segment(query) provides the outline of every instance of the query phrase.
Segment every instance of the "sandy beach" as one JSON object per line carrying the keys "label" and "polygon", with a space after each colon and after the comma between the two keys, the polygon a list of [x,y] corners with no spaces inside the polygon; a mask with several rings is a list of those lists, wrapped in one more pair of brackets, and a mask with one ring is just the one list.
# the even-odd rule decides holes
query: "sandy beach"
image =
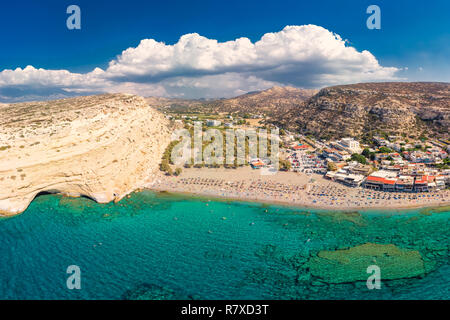
{"label": "sandy beach", "polygon": [[254,170],[248,167],[243,167],[236,169],[212,168],[198,169],[194,168],[184,169],[180,176],[168,176],[161,174],[151,183],[146,184],[146,188],[156,191],[162,191],[174,193],[190,194],[207,197],[233,199],[245,201],[254,201],[305,207],[339,210],[380,209],[402,209],[424,207],[446,206],[450,204],[450,190],[442,190],[434,192],[416,193],[392,192],[375,191],[362,188],[353,188],[325,179],[322,175],[290,172],[278,172],[273,175],[262,175],[259,170]]}

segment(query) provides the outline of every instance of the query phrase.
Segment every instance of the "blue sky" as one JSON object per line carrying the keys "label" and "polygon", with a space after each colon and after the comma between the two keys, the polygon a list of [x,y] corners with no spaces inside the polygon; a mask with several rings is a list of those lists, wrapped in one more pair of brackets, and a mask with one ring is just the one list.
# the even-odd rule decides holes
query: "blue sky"
{"label": "blue sky", "polygon": [[[450,81],[450,1],[308,1],[154,1],[54,0],[28,1],[1,3],[0,18],[0,101],[12,101],[30,98],[62,97],[79,94],[128,90],[137,94],[194,97],[232,96],[248,90],[259,89],[273,85],[290,85],[306,87],[322,87],[328,85],[366,81],[400,80],[413,81]],[[227,68],[221,66],[228,58],[229,50],[207,46],[211,54],[205,54],[205,59],[213,55],[215,60],[206,66],[200,61],[191,63],[189,57],[199,56],[193,45],[203,46],[204,39],[189,39],[189,44],[173,53],[169,46],[176,44],[183,35],[195,33],[202,37],[222,43],[244,37],[254,44],[266,34],[280,32],[287,26],[299,26],[314,25],[338,35],[360,54],[366,49],[376,60],[376,67],[368,56],[356,55],[348,50],[342,50],[343,60],[333,55],[321,44],[329,40],[324,32],[323,39],[315,41],[318,30],[310,28],[289,31],[288,39],[280,33],[273,46],[266,46],[262,49],[251,48],[245,43]],[[66,25],[66,7],[76,3],[81,9],[82,30],[67,30]],[[366,26],[366,8],[373,3],[381,8],[381,30],[369,30]],[[286,48],[285,53],[262,64],[260,58],[273,54],[278,46]],[[153,39],[168,46],[162,49],[149,44],[140,46],[142,39]],[[127,48],[139,48],[131,57],[119,57]],[[303,51],[308,51],[308,43],[317,47],[310,57],[304,57]],[[96,68],[107,72],[92,74],[84,78]],[[107,70],[113,60],[117,66],[111,72]],[[224,88],[211,88],[207,84],[212,82]],[[52,74],[49,70],[64,70],[65,73]],[[340,45],[330,40],[330,48]],[[163,51],[165,57],[153,58]],[[140,61],[138,65],[131,67],[132,61]],[[303,46],[296,46],[295,41],[302,42]],[[161,63],[168,66],[160,70]],[[34,68],[23,71],[28,65]],[[251,61],[245,57],[254,55]],[[20,69],[13,73],[5,71]],[[356,63],[359,69],[353,72]]]}

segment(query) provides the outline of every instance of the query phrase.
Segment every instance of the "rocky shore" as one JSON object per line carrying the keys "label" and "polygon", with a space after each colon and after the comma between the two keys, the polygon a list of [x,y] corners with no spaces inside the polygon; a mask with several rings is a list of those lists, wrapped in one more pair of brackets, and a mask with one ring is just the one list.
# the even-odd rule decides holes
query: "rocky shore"
{"label": "rocky shore", "polygon": [[0,215],[13,215],[24,211],[36,196],[43,193],[60,193],[70,196],[86,196],[100,203],[120,200],[124,196],[149,181],[157,170],[163,153],[170,140],[169,121],[159,112],[148,106],[144,99],[136,96],[124,94],[103,95],[51,101],[0,105]]}

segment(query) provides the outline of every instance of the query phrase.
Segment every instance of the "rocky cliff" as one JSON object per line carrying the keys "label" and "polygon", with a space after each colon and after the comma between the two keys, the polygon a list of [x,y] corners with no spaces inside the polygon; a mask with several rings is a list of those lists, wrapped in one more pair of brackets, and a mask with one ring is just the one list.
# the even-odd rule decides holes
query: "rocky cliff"
{"label": "rocky cliff", "polygon": [[266,90],[252,92],[232,98],[227,99],[207,100],[201,99],[193,100],[164,98],[150,97],[146,99],[149,104],[163,111],[168,110],[174,112],[178,111],[180,112],[223,113],[258,114],[265,114],[269,116],[283,115],[292,109],[297,107],[318,92],[318,90],[308,89],[302,89],[290,87],[273,87]]}
{"label": "rocky cliff", "polygon": [[279,115],[280,117],[284,114],[304,103],[304,101],[308,99],[318,92],[317,90],[309,89],[302,89],[290,87],[273,87],[269,89],[261,91],[248,93],[234,98],[221,100],[209,103],[209,106],[215,110],[221,112],[234,112],[254,114],[265,114],[269,116],[275,116]]}
{"label": "rocky cliff", "polygon": [[337,86],[325,88],[306,102],[275,120],[280,124],[299,131],[312,134],[324,138],[361,135],[373,131],[381,131],[419,135],[423,133],[448,137],[450,125],[450,83],[415,83],[397,82],[395,83],[367,83]]}
{"label": "rocky cliff", "polygon": [[170,141],[170,123],[158,112],[149,106],[142,97],[123,94],[114,94],[41,102],[0,105],[0,214],[9,215],[22,212],[37,195],[44,192],[59,193],[71,196],[86,196],[102,203],[120,199],[127,194],[150,180],[158,168],[163,152]]}

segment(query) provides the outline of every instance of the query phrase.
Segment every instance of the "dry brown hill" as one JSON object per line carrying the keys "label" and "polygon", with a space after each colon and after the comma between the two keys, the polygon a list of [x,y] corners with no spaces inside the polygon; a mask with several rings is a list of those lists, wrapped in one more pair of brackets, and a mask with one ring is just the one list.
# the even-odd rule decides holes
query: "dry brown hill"
{"label": "dry brown hill", "polygon": [[170,105],[171,111],[176,110],[182,112],[235,113],[256,115],[261,114],[267,115],[271,123],[299,132],[325,138],[348,136],[359,136],[383,131],[389,133],[404,133],[415,136],[419,136],[423,133],[448,138],[450,123],[450,83],[416,82],[386,82],[384,83],[364,83],[336,86],[324,88],[319,91],[300,89],[289,87],[274,87],[263,91],[248,93],[234,98],[211,101],[155,98],[147,99],[154,106]]}
{"label": "dry brown hill", "polygon": [[244,94],[235,98],[220,100],[210,103],[211,107],[220,112],[233,112],[255,114],[265,114],[271,116],[285,113],[297,107],[318,92],[317,90],[305,89],[301,89],[290,87],[273,87],[266,90]]}
{"label": "dry brown hill", "polygon": [[196,100],[150,97],[145,100],[152,106],[156,107],[160,110],[165,110],[185,112],[223,113],[258,114],[264,114],[271,116],[278,114],[284,114],[290,110],[297,107],[318,92],[318,90],[306,89],[301,89],[290,87],[273,87],[266,90],[247,93],[243,95],[228,99],[206,100]]}
{"label": "dry brown hill", "polygon": [[362,135],[368,132],[382,131],[396,133],[406,133],[412,135],[419,135],[423,133],[448,137],[450,125],[450,83],[404,82],[392,82],[390,83],[366,83],[336,86],[325,88],[302,105],[292,110],[282,117],[278,117],[275,122],[300,132],[312,134],[324,138],[347,136]]}

